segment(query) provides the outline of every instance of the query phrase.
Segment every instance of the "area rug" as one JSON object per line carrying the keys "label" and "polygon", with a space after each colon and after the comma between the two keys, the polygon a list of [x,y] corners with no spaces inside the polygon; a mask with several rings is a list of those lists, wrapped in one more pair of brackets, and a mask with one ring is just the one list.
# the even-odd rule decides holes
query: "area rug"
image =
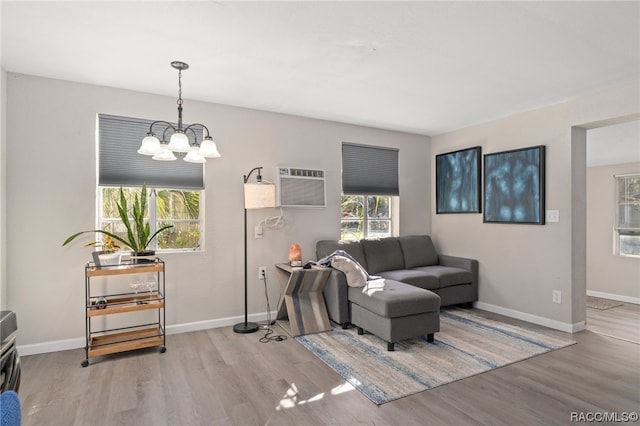
{"label": "area rug", "polygon": [[368,333],[359,337],[354,327],[344,330],[336,326],[329,332],[295,337],[299,342],[343,377],[349,383],[378,405],[516,362],[547,352],[571,345],[576,342],[490,319],[475,309],[454,309],[441,310],[441,332],[435,334],[434,343],[427,342],[426,336],[410,339],[396,344],[394,352],[388,352],[384,341]]}
{"label": "area rug", "polygon": [[588,308],[592,308],[600,310],[605,310],[620,306],[623,306],[623,303],[616,301],[588,296],[587,297],[586,305]]}

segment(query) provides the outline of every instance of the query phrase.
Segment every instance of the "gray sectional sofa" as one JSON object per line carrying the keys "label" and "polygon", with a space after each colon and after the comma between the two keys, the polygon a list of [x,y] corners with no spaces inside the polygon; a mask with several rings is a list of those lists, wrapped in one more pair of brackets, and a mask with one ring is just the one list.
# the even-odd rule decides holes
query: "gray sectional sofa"
{"label": "gray sectional sofa", "polygon": [[[473,259],[438,254],[429,235],[414,235],[370,240],[351,241],[325,240],[316,242],[316,254],[318,259],[324,258],[339,250],[343,250],[360,263],[369,274],[380,276],[395,286],[397,282],[428,290],[438,295],[440,299],[440,306],[470,303],[478,299],[478,261]],[[333,269],[325,286],[324,295],[330,319],[344,327],[353,321],[348,286],[345,274],[339,270]],[[351,286],[352,300],[355,290]]]}

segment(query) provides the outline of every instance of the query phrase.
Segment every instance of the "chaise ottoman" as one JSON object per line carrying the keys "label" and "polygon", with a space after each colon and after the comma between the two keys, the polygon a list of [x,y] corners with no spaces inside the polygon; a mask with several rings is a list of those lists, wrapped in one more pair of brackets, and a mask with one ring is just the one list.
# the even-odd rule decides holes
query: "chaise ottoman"
{"label": "chaise ottoman", "polygon": [[351,311],[351,323],[358,328],[358,334],[362,335],[365,330],[381,338],[387,342],[387,350],[393,351],[396,342],[426,334],[429,342],[433,341],[434,333],[440,331],[439,313],[441,299],[434,292],[396,281],[387,279],[370,280],[364,288],[351,287],[347,290]]}

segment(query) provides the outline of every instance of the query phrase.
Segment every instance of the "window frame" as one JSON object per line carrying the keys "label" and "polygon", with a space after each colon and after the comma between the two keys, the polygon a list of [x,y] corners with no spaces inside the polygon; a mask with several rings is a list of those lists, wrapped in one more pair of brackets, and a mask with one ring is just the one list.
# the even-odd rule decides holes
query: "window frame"
{"label": "window frame", "polygon": [[[621,199],[621,185],[625,185],[624,193],[628,195],[627,184],[627,180],[630,178],[635,178],[640,180],[640,172],[638,173],[631,173],[616,175],[614,177],[614,181],[615,213],[613,230],[614,248],[614,255],[623,257],[640,258],[640,249],[637,254],[635,253],[630,253],[623,250],[622,243],[622,237],[635,237],[640,239],[640,223],[636,226],[623,226],[620,220],[621,218],[621,206],[633,203],[633,201],[625,201]],[[624,223],[628,223],[632,220],[626,219]],[[630,212],[627,214],[631,215],[630,210],[624,209]],[[624,214],[627,215],[626,211]]]}
{"label": "window frame", "polygon": [[[343,141],[341,146],[342,168],[342,183],[340,233],[341,239],[346,235],[343,231],[343,223],[350,221],[362,221],[362,238],[367,239],[398,235],[399,221],[399,148],[365,145]],[[345,197],[362,197],[365,206],[362,219],[358,218],[344,218],[345,211],[343,207]],[[383,197],[388,198],[388,208],[389,216],[385,218],[369,218],[369,197]],[[372,235],[370,223],[375,220],[379,221],[383,220],[389,222],[389,233],[384,235]]]}
{"label": "window frame", "polygon": [[[162,253],[181,252],[204,252],[205,230],[205,174],[204,164],[194,164],[181,161],[166,162],[160,161],[153,161],[150,157],[138,154],[137,150],[152,121],[145,119],[97,113],[95,122],[96,172],[97,191],[96,196],[96,229],[103,229],[105,223],[123,223],[119,218],[103,218],[103,188],[119,188],[140,189],[146,184],[148,191],[148,219],[152,235],[158,228],[158,213],[157,190],[199,192],[198,219],[171,219],[170,222],[175,224],[187,222],[198,223],[198,245],[192,248],[158,248],[158,236],[151,241],[148,248]],[[96,234],[97,241],[101,236]]]}
{"label": "window frame", "polygon": [[[187,191],[199,193],[199,217],[196,219],[171,219],[170,223],[197,223],[199,226],[199,241],[195,248],[159,248],[157,235],[150,243],[148,249],[161,253],[173,253],[200,252],[204,251],[204,218],[205,216],[203,211],[205,203],[204,201],[205,191],[186,188],[148,188],[148,198],[147,202],[148,214],[146,221],[150,223],[151,235],[158,229],[158,220],[157,211],[158,207],[157,198],[157,191],[167,190],[172,191]],[[119,187],[103,185],[97,187],[96,229],[104,229],[104,223],[122,223],[121,218],[107,218],[103,217],[104,193],[104,188],[119,188]],[[130,186],[125,189],[141,189],[143,186]]]}
{"label": "window frame", "polygon": [[[345,235],[342,227],[343,223],[354,221],[362,222],[362,239],[367,239],[388,237],[397,235],[397,226],[395,218],[397,217],[397,209],[396,211],[397,202],[396,197],[389,195],[355,194],[342,194],[341,201],[340,239],[343,240]],[[345,197],[363,197],[364,213],[362,218],[343,218],[344,211],[342,207]],[[369,199],[372,197],[383,197],[389,199],[389,207],[388,209],[389,215],[385,217],[369,217]],[[370,228],[370,221],[388,221],[389,225],[389,234],[384,236],[379,235],[371,235]],[[359,239],[345,239],[352,241],[356,241]]]}

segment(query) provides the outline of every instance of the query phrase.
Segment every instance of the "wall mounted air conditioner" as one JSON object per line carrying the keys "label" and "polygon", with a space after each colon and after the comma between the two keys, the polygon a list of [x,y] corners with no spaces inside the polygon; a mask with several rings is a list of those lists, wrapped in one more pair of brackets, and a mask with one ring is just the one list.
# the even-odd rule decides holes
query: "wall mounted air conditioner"
{"label": "wall mounted air conditioner", "polygon": [[326,207],[325,174],[324,170],[316,170],[288,167],[276,167],[276,204],[280,207]]}

